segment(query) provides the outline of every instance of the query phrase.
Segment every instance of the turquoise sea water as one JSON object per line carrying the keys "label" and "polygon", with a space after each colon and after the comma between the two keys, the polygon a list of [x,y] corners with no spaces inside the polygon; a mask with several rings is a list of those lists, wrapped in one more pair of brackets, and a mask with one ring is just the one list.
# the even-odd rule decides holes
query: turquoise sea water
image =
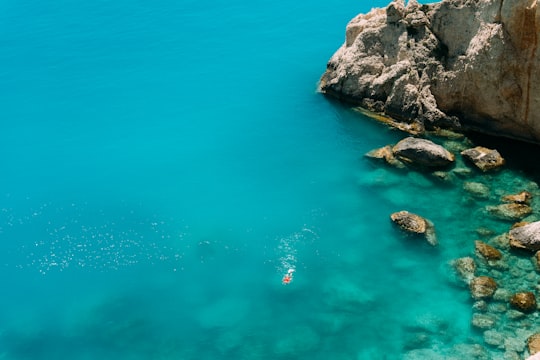
{"label": "turquoise sea water", "polygon": [[[307,1],[288,2],[202,1],[43,1],[0,1],[0,167],[0,257],[2,292],[0,299],[0,359],[394,359],[410,356],[412,350],[429,349],[448,355],[457,344],[478,343],[480,335],[470,328],[471,304],[467,290],[453,283],[447,263],[453,258],[472,254],[476,226],[488,226],[502,233],[509,225],[484,219],[458,187],[445,185],[416,172],[397,172],[367,161],[362,154],[405,137],[319,95],[315,87],[329,57],[342,44],[346,22],[356,14],[386,3]],[[436,224],[440,245],[437,249],[404,238],[391,225],[388,214],[404,209],[424,214]],[[518,191],[527,180],[508,170],[500,181],[506,191]],[[280,280],[290,267],[296,270],[292,284],[284,287]]]}

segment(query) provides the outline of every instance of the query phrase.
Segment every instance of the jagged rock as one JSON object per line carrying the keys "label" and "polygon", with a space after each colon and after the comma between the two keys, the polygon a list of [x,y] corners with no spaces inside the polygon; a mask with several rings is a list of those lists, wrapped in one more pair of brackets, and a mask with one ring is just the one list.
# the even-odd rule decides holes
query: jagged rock
{"label": "jagged rock", "polygon": [[464,127],[490,134],[540,142],[540,82],[536,81],[540,76],[540,24],[537,0],[446,0],[422,5],[410,0],[405,7],[403,0],[395,0],[386,9],[376,8],[364,15],[358,15],[347,24],[345,42],[329,61],[319,86],[323,93],[365,106],[377,103],[377,108],[407,124],[416,123],[427,128],[438,127]]}
{"label": "jagged rock", "polygon": [[432,222],[418,215],[411,213],[407,211],[400,211],[395,213],[391,214],[391,220],[403,230],[408,233],[420,235],[424,236],[428,243],[434,246],[438,244],[436,237],[435,232],[434,226]]}
{"label": "jagged rock", "polygon": [[468,284],[474,278],[476,270],[476,265],[473,258],[469,257],[464,257],[456,259],[452,263],[452,264],[458,276]]}
{"label": "jagged rock", "polygon": [[475,197],[481,199],[485,199],[489,198],[489,194],[490,192],[489,187],[484,184],[477,182],[464,182],[463,185],[463,189],[470,194]]}
{"label": "jagged rock", "polygon": [[513,295],[510,299],[510,303],[512,307],[525,313],[534,312],[537,308],[537,304],[535,296],[532,292],[521,292]]}
{"label": "jagged rock", "polygon": [[428,167],[442,167],[447,166],[453,163],[455,159],[454,155],[441,146],[436,144],[429,140],[411,137],[407,137],[396,144],[392,150],[396,157],[405,162]]}
{"label": "jagged rock", "polygon": [[398,168],[404,168],[404,164],[395,157],[392,151],[392,146],[388,145],[381,148],[375,149],[369,152],[365,156],[373,159],[384,160],[388,164]]}
{"label": "jagged rock", "polygon": [[540,333],[535,333],[529,337],[527,341],[528,349],[530,354],[533,355],[540,352]]}
{"label": "jagged rock", "polygon": [[521,219],[532,213],[532,208],[528,205],[520,203],[507,203],[494,206],[486,206],[486,209],[489,214],[494,217],[503,220],[512,221],[516,221]]}
{"label": "jagged rock", "polygon": [[512,195],[507,195],[503,197],[502,196],[502,201],[505,202],[511,203],[524,204],[529,205],[532,198],[532,194],[530,192],[526,191],[521,191],[520,193]]}
{"label": "jagged rock", "polygon": [[497,285],[494,279],[486,276],[480,276],[472,279],[469,285],[470,287],[471,294],[474,299],[482,299],[491,298],[497,289]]}
{"label": "jagged rock", "polygon": [[461,152],[462,156],[472,162],[476,167],[485,172],[491,170],[496,169],[504,165],[505,161],[502,157],[497,150],[494,150],[479,146],[474,148],[468,149]]}
{"label": "jagged rock", "polygon": [[532,251],[536,251],[540,250],[540,220],[526,225],[517,227],[510,230],[508,234],[509,242],[510,246],[514,248],[522,249],[526,249]]}
{"label": "jagged rock", "polygon": [[477,328],[484,329],[489,329],[493,328],[496,322],[495,318],[489,315],[485,314],[481,314],[475,313],[472,318],[472,325]]}
{"label": "jagged rock", "polygon": [[477,240],[476,242],[475,240],[475,247],[477,254],[487,260],[498,260],[502,258],[502,253],[498,250],[491,246],[481,241]]}

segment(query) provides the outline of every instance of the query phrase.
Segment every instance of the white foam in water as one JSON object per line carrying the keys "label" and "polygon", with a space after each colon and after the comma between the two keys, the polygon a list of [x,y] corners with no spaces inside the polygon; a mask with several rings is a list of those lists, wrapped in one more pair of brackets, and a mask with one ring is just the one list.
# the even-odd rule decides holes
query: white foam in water
{"label": "white foam in water", "polygon": [[288,284],[297,275],[296,273],[299,261],[298,256],[298,247],[308,247],[313,246],[313,242],[318,236],[316,232],[305,225],[299,232],[296,232],[288,236],[278,238],[278,244],[276,248],[276,253],[278,257],[276,266],[277,272],[283,276],[282,280],[289,279],[289,281],[283,282]]}

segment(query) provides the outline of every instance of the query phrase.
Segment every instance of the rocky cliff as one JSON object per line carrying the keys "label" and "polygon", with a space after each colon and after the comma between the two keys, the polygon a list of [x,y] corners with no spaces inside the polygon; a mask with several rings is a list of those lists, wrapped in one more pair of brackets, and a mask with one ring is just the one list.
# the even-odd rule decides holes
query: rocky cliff
{"label": "rocky cliff", "polygon": [[395,0],[384,9],[378,8],[356,17],[347,25],[345,42],[330,60],[319,85],[322,92],[375,111],[384,113],[398,120],[428,128],[435,127],[462,127],[487,133],[540,143],[540,49],[538,45],[540,34],[540,11],[536,0],[444,0],[437,3],[422,5],[414,0],[409,0],[406,6],[403,0]]}

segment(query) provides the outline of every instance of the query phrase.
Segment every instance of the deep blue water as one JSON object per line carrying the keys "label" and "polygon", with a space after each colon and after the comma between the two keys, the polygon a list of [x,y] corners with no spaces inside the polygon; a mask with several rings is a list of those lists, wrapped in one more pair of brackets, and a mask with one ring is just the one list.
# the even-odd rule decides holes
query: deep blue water
{"label": "deep blue water", "polygon": [[[400,174],[373,165],[362,154],[404,137],[316,93],[317,82],[330,56],[343,42],[346,23],[355,15],[386,2],[270,1],[92,1],[63,0],[48,2],[2,0],[0,6],[0,251],[2,294],[0,298],[0,359],[399,359],[415,347],[414,328],[432,334],[428,343],[418,345],[446,353],[454,344],[474,342],[476,334],[470,330],[470,300],[467,292],[449,282],[448,260],[472,253],[472,232],[483,220],[463,227],[456,219],[471,218],[458,189],[442,186],[418,173]],[[390,213],[404,209],[427,214],[438,225],[440,249],[404,241],[387,220]],[[292,284],[283,287],[280,280],[289,267],[296,270]]]}

